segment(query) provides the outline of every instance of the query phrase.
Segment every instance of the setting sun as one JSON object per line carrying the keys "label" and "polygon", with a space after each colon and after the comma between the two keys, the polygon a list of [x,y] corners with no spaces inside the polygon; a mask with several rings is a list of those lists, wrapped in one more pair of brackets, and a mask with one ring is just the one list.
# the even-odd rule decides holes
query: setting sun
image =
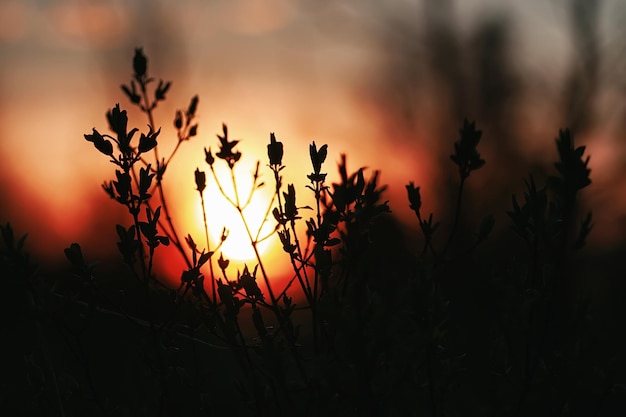
{"label": "setting sun", "polygon": [[[227,237],[219,250],[225,258],[234,261],[248,262],[256,258],[248,232],[241,216],[237,209],[227,200],[236,201],[231,179],[227,167],[216,166],[215,171],[223,190],[227,196],[222,195],[212,176],[207,172],[207,187],[204,192],[205,205],[208,231],[212,250],[216,248],[220,241],[224,227],[227,231]],[[263,187],[254,191],[249,203],[243,210],[243,214],[252,238],[259,241],[257,248],[261,257],[277,245],[276,239],[272,237],[263,240],[274,231],[275,219],[266,217],[270,212],[269,206],[272,200],[268,192],[270,187]],[[204,217],[199,199],[194,204],[194,224],[190,225],[190,229],[195,230],[197,235],[204,235]],[[239,199],[243,205],[251,190],[251,178],[241,175],[242,180],[237,184]],[[237,167],[237,171],[243,173],[254,170],[246,161],[242,161],[242,166]]]}

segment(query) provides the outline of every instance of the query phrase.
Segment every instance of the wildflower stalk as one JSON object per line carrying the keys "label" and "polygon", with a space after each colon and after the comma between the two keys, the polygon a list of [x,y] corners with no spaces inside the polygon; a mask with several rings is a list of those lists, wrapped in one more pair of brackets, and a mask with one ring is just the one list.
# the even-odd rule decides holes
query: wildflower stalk
{"label": "wildflower stalk", "polygon": [[296,266],[295,262],[295,258],[292,257],[292,264],[294,268],[299,281],[304,293],[308,300],[311,308],[314,308],[315,301],[312,294],[312,290],[309,281],[307,270],[305,267],[304,256],[301,247],[300,241],[296,229],[295,218],[290,221],[291,230],[294,236],[294,240],[298,258],[301,264],[300,266]]}
{"label": "wildflower stalk", "polygon": [[237,186],[237,182],[235,178],[233,166],[229,166],[230,170],[230,176],[233,186],[235,198],[235,207],[239,214],[258,262],[259,267],[268,291],[272,305],[272,309],[285,333],[293,356],[298,369],[304,381],[308,381],[305,370],[297,350],[295,342],[291,333],[288,329],[286,318],[273,291],[272,286],[265,268],[257,246],[257,242],[253,236],[240,204],[240,200]]}
{"label": "wildflower stalk", "polygon": [[440,255],[441,257],[441,261],[444,261],[450,245],[454,238],[458,230],[460,215],[461,215],[462,201],[464,186],[466,177],[461,177],[461,179],[457,191],[453,224],[443,249]]}
{"label": "wildflower stalk", "polygon": [[476,150],[482,135],[482,131],[476,130],[475,123],[464,120],[463,126],[459,131],[460,139],[454,144],[455,152],[449,157],[458,167],[460,182],[457,193],[453,225],[441,255],[442,261],[445,256],[454,237],[457,232],[460,218],[463,192],[466,179],[470,176],[471,172],[479,169],[485,164],[485,160],[481,158],[480,153]]}
{"label": "wildflower stalk", "polygon": [[[290,219],[289,222],[291,229],[287,228],[286,216],[283,207],[283,202],[281,196],[281,179],[279,175],[279,169],[272,167],[276,184],[275,193],[278,205],[277,210],[279,220],[279,226],[282,226],[282,231],[285,238],[284,248],[289,251],[290,261],[296,277],[310,306],[313,310],[315,302],[313,298],[305,266],[306,264],[297,235],[295,225],[295,218]],[[292,232],[294,236],[295,244],[292,248],[288,248],[291,244],[288,240]],[[300,259],[301,266],[296,265],[296,259]],[[301,272],[301,271],[304,271],[304,279]],[[294,255],[293,251],[296,251],[296,255]]]}
{"label": "wildflower stalk", "polygon": [[[278,308],[278,301],[275,296],[272,287],[257,246],[257,242],[252,234],[248,223],[243,212],[243,207],[241,206],[240,199],[234,172],[234,166],[229,166],[230,177],[233,187],[235,202],[234,206],[240,217],[253,250],[263,277],[267,287],[268,293],[270,295],[270,299],[275,308]],[[251,189],[254,190],[254,185]]]}
{"label": "wildflower stalk", "polygon": [[[314,268],[313,285],[312,292],[309,286],[311,308],[312,310],[312,326],[313,334],[314,352],[319,354],[319,336],[320,326],[317,308],[317,303],[322,294],[319,293],[320,269],[316,267]],[[319,178],[313,178],[314,188],[314,195],[316,207],[316,214],[317,228],[321,227],[322,222],[321,199],[323,187],[323,180],[319,180]]]}
{"label": "wildflower stalk", "polygon": [[[237,140],[228,140],[228,128],[224,123],[222,127],[223,134],[218,136],[220,143],[220,151],[215,155],[227,163],[234,194],[232,198],[225,193],[213,166],[215,159],[210,150],[205,149],[206,161],[209,165],[213,176],[220,192],[224,197],[237,211],[241,220],[254,253],[271,301],[271,308],[280,325],[286,337],[290,351],[292,355],[297,368],[303,381],[308,384],[308,377],[297,349],[295,338],[292,332],[288,317],[279,305],[279,301],[275,294],[263,261],[258,249],[258,240],[254,237],[243,211],[251,201],[252,195],[261,184],[257,184],[259,163],[253,176],[253,181],[250,193],[242,206],[234,170],[234,166],[241,157],[241,153],[233,149],[239,141]],[[224,268],[221,269],[225,272]]]}
{"label": "wildflower stalk", "polygon": [[[277,212],[279,220],[279,226],[282,226],[282,235],[286,241],[283,244],[284,249],[289,252],[290,262],[296,278],[299,284],[311,310],[312,329],[313,333],[314,349],[316,356],[319,350],[318,335],[318,328],[317,305],[316,300],[311,289],[306,268],[309,258],[305,258],[297,234],[295,224],[295,217],[290,219],[290,223],[291,231],[294,235],[295,245],[291,247],[290,238],[291,234],[287,226],[286,218],[280,193],[281,183],[281,179],[279,175],[280,168],[277,166],[271,166],[274,173],[276,188],[275,194],[278,202]],[[300,259],[300,267],[296,263],[296,259]],[[317,267],[314,272],[317,274]],[[301,271],[304,271],[304,278]],[[286,293],[286,287],[283,293]],[[296,250],[296,254],[292,253]],[[310,256],[314,255],[311,252]]]}
{"label": "wildflower stalk", "polygon": [[[206,212],[204,195],[203,192],[206,186],[206,174],[198,169],[196,169],[195,174],[195,179],[197,187],[197,191],[199,192],[201,203],[203,218],[205,237],[206,247],[207,252],[211,252],[211,246],[209,237],[207,216]],[[209,269],[211,280],[211,286],[212,298],[213,304],[217,304],[216,279],[215,278],[213,263],[213,257],[210,257],[208,263],[209,261]]]}
{"label": "wildflower stalk", "polygon": [[[122,86],[123,89],[127,94],[133,103],[137,104],[146,115],[151,128],[155,127],[153,110],[155,109],[159,100],[163,100],[171,82],[164,83],[161,81],[155,91],[155,99],[151,100],[149,96],[147,86],[153,80],[147,76],[147,59],[143,54],[142,49],[136,49],[133,62],[134,78],[139,85],[141,95],[134,94],[134,80],[132,83],[133,91],[129,94],[128,87]],[[156,174],[156,188],[158,189],[160,204],[163,210],[168,227],[164,227],[163,223],[160,222],[161,228],[180,253],[186,263],[187,267],[191,267],[191,263],[187,254],[183,247],[178,233],[173,222],[162,182],[163,173],[182,142],[180,136],[175,148],[168,158],[160,167],[158,145],[153,148],[154,152],[156,167],[154,171]],[[151,211],[154,211],[149,203],[147,203]]]}
{"label": "wildflower stalk", "polygon": [[[314,192],[315,194],[316,210],[316,214],[317,226],[321,225],[322,221],[321,204],[321,195],[322,187],[320,181],[315,181],[315,188]],[[318,268],[314,268],[314,273],[313,299],[316,303],[318,299],[319,272]]]}

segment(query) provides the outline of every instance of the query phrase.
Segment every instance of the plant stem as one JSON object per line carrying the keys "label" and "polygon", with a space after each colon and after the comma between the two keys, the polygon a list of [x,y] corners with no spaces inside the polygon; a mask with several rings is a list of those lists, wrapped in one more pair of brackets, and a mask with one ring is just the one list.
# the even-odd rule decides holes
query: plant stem
{"label": "plant stem", "polygon": [[[320,278],[319,269],[316,264],[314,271],[312,301],[312,319],[313,331],[314,351],[317,355],[319,352],[319,336],[320,326],[317,309],[319,282]],[[322,186],[319,181],[315,181],[315,189],[314,193],[316,204],[316,210],[317,228],[321,227],[322,222],[321,207],[320,205]],[[314,248],[313,252],[315,252]]]}
{"label": "plant stem", "polygon": [[268,276],[258,249],[256,240],[253,237],[245,217],[241,206],[233,167],[229,165],[231,179],[235,196],[235,207],[239,214],[249,239],[254,252],[271,300],[274,313],[285,332],[294,360],[303,380],[308,383],[307,375],[298,353],[293,335],[288,331],[287,320],[284,316],[283,312],[279,305],[278,300],[275,296]]}
{"label": "plant stem", "polygon": [[[180,243],[180,239],[173,224],[172,220],[163,189],[161,178],[157,178],[157,186],[163,210],[171,232],[169,232],[161,226],[168,237],[173,241],[175,246],[180,252],[188,267],[191,268],[191,263],[185,251]],[[151,103],[148,97],[145,80],[141,79],[139,82],[144,103],[144,111],[148,118],[149,124],[153,130],[155,125],[154,122],[153,109],[155,103]],[[181,143],[180,138],[174,150],[168,159],[168,162],[164,165],[166,166],[176,152]],[[158,150],[158,146],[154,147],[155,160],[158,164],[159,159]]]}
{"label": "plant stem", "polygon": [[[203,193],[199,191],[201,202],[203,217],[205,236],[207,249],[207,253],[210,252],[210,242],[209,238],[207,217],[204,198]],[[212,289],[212,294],[213,304],[217,305],[216,282],[214,271],[213,260],[212,255],[209,259],[209,267],[211,279]]]}
{"label": "plant stem", "polygon": [[453,225],[443,250],[441,254],[441,260],[443,261],[451,243],[456,233],[457,233],[460,217],[462,201],[462,196],[466,177],[462,176],[460,182],[457,194],[454,219]]}
{"label": "plant stem", "polygon": [[[312,309],[314,308],[314,302],[307,274],[299,240],[296,233],[295,225],[295,221],[293,218],[290,223],[296,244],[297,253],[301,261],[301,265],[299,268],[296,264],[294,255],[290,252],[290,261],[295,274],[307,300]],[[280,180],[277,169],[274,169],[275,182],[276,186],[276,191],[275,193],[277,197],[279,214],[281,218],[284,218],[284,213],[281,196],[280,195]],[[281,222],[282,227],[284,232],[287,233],[288,229],[285,222]],[[304,270],[305,278],[302,277],[301,270]]]}

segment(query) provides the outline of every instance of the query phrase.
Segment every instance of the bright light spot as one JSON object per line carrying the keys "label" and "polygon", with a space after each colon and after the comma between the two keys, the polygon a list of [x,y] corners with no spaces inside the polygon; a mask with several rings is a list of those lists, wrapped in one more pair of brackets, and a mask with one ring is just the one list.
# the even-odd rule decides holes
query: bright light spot
{"label": "bright light spot", "polygon": [[[230,280],[236,279],[238,271],[242,271],[246,265],[252,272],[259,263],[239,213],[221,193],[208,166],[198,159],[198,151],[191,148],[187,152],[183,150],[178,161],[179,167],[168,172],[169,176],[165,182],[166,193],[171,201],[171,213],[180,236],[191,235],[200,251],[207,249],[201,201],[193,179],[195,167],[206,174],[206,187],[203,193],[205,205],[209,238],[208,250],[216,252],[212,259],[214,278],[224,279],[224,275],[217,266],[217,260],[221,255],[230,261],[227,271],[226,278]],[[276,294],[280,293],[294,276],[289,256],[284,252],[278,235],[274,233],[276,221],[270,211],[278,204],[273,199],[275,188],[273,175],[269,168],[261,162],[258,182],[265,182],[263,186],[255,190],[252,197],[243,214],[253,238],[259,237],[257,248],[267,278]],[[254,149],[247,153],[248,147],[241,148],[245,155],[237,163],[234,170],[240,203],[244,205],[249,195],[257,159],[266,158],[265,144],[258,150]],[[235,198],[230,171],[224,161],[216,159],[214,167],[223,191],[231,200]],[[180,276],[180,269],[187,267],[175,262],[177,255],[159,266],[177,281]],[[267,295],[266,280],[260,266],[256,276],[259,287]],[[222,246],[218,248],[222,231],[225,226],[229,230],[228,237]],[[303,222],[297,226],[302,239],[306,239],[306,226]],[[202,271],[208,282],[211,275],[210,263],[203,267]],[[200,155],[205,156],[200,147]],[[187,245],[183,243],[188,253]]]}
{"label": "bright light spot", "polygon": [[[244,262],[257,260],[251,241],[264,238],[272,233],[276,224],[269,208],[271,201],[271,190],[269,184],[254,191],[249,203],[243,210],[243,216],[247,224],[247,229],[238,210],[221,193],[210,171],[207,171],[207,187],[204,192],[205,205],[211,250],[215,250],[220,241],[223,228],[228,229],[228,236],[218,251],[228,260]],[[241,166],[236,166],[237,189],[241,206],[246,202],[250,193],[252,182],[252,175],[245,175],[253,171],[253,167],[246,165],[241,161]],[[225,167],[220,167],[217,160],[215,169],[223,191],[235,203],[236,199],[229,170]],[[196,236],[204,236],[204,222],[202,208],[200,202],[196,200],[194,208],[194,230],[202,231]],[[266,254],[272,245],[276,245],[276,236],[257,243],[257,249],[260,256]]]}

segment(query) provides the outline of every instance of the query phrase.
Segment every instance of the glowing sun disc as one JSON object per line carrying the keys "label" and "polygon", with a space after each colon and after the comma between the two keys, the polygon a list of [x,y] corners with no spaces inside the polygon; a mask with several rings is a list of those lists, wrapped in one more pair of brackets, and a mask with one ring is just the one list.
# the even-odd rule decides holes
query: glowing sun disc
{"label": "glowing sun disc", "polygon": [[[216,248],[220,241],[223,229],[227,228],[227,237],[218,250],[227,259],[245,261],[256,259],[256,255],[253,248],[248,234],[238,211],[227,202],[216,199],[211,199],[210,207],[206,207],[208,227],[212,250]],[[267,209],[267,201],[253,201],[243,212],[251,234],[254,239],[263,222]],[[195,210],[195,218],[196,228],[203,230],[204,226],[202,207],[198,204]],[[263,255],[271,245],[271,239],[267,239],[256,244],[259,255]],[[271,218],[263,226],[259,237],[266,237],[273,229]]]}
{"label": "glowing sun disc", "polygon": [[[213,179],[210,173],[207,173],[207,184],[203,194],[204,196],[208,230],[211,250],[216,250],[221,238],[223,229],[227,229],[227,237],[218,250],[225,258],[234,261],[245,262],[256,260],[256,255],[250,240],[262,240],[255,245],[260,257],[266,254],[272,246],[276,246],[277,238],[262,239],[274,232],[275,220],[269,213],[268,206],[271,201],[271,190],[264,188],[256,189],[248,204],[243,209],[243,217],[247,225],[247,230],[239,211],[227,200],[236,201],[230,174],[225,167],[216,167],[216,173],[219,179],[223,191],[227,197],[224,196]],[[200,202],[196,200],[194,205],[193,228],[199,232],[199,236],[204,236],[204,218]],[[251,181],[242,181],[237,183],[240,205],[244,204],[250,192]],[[245,172],[247,167],[243,166],[238,168],[243,168],[240,172]],[[243,174],[242,178],[248,179]]]}

